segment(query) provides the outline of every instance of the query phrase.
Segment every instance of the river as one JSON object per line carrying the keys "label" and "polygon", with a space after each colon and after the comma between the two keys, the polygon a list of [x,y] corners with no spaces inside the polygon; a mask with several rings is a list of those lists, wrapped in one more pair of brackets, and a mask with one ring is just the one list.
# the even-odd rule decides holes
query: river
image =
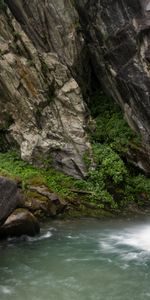
{"label": "river", "polygon": [[101,300],[143,300],[150,299],[150,220],[105,220],[86,219],[75,221],[55,221],[43,226],[40,236],[34,238],[24,237],[20,239],[11,239],[0,244],[0,300]]}

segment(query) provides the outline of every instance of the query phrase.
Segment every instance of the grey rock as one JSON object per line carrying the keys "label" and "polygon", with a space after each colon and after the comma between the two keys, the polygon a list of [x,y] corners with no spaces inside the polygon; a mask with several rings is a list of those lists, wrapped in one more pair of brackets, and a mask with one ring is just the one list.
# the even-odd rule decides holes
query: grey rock
{"label": "grey rock", "polygon": [[[54,217],[57,215],[58,215],[63,212],[66,207],[67,204],[63,201],[54,193],[50,193],[46,187],[32,187],[34,186],[30,187],[30,193],[26,195],[24,203],[23,202],[22,207],[27,209],[33,213],[34,215],[40,219],[47,217]],[[33,191],[34,193],[32,194],[31,192]]]}
{"label": "grey rock", "polygon": [[86,122],[86,109],[80,87],[72,75],[72,67],[82,49],[82,43],[77,39],[76,26],[77,13],[73,7],[69,3],[65,14],[65,1],[48,1],[47,4],[43,4],[39,1],[30,2],[30,7],[28,1],[7,1],[12,12],[0,13],[0,46],[1,50],[0,61],[0,128],[5,129],[10,137],[19,145],[21,153],[22,159],[34,164],[41,166],[52,166],[68,174],[78,178],[83,178],[86,174],[86,169],[83,160],[83,155],[90,147],[87,136],[85,132]]}
{"label": "grey rock", "polygon": [[32,213],[24,209],[16,209],[8,218],[4,224],[0,227],[0,239],[8,238],[9,237],[19,237],[23,235],[26,235],[33,236],[39,233],[40,231],[40,227],[38,221]]}
{"label": "grey rock", "polygon": [[77,7],[85,34],[94,70],[97,77],[107,93],[109,93],[119,104],[130,127],[142,137],[143,146],[145,149],[146,160],[150,161],[150,74],[149,70],[150,56],[150,23],[149,0],[118,0],[114,1],[100,0],[77,0],[76,3]]}
{"label": "grey rock", "polygon": [[[6,13],[1,11],[0,15],[0,129],[5,130],[6,144],[12,143],[12,139],[19,145],[22,158],[29,162],[41,166],[51,166],[77,178],[82,178],[87,174],[83,159],[84,152],[91,150],[86,133],[87,117],[87,109],[84,101],[86,93],[90,89],[91,65],[96,77],[104,88],[119,104],[130,127],[142,137],[143,148],[142,152],[146,155],[147,167],[150,163],[150,77],[149,69],[150,57],[150,23],[149,0],[118,0],[114,1],[98,0],[50,0],[44,1],[36,0],[32,1],[26,0],[6,0],[8,8]],[[137,161],[138,165],[144,166],[143,162]]]}
{"label": "grey rock", "polygon": [[20,203],[21,197],[19,194],[16,182],[15,182],[4,177],[0,177],[0,224],[4,223],[6,219],[12,212]]}
{"label": "grey rock", "polygon": [[67,205],[67,203],[63,200],[56,194],[55,193],[51,193],[45,186],[39,186],[37,187],[31,186],[29,190],[26,195],[24,203],[23,202],[22,207],[27,209],[33,213],[36,216],[40,218],[47,217],[54,217],[58,215],[62,212],[63,212]]}

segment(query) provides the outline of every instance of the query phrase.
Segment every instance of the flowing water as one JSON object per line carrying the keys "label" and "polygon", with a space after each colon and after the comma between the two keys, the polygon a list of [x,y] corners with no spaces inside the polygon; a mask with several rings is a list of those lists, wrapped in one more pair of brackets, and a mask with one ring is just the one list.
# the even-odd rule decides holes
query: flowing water
{"label": "flowing water", "polygon": [[0,244],[0,300],[101,300],[143,300],[150,299],[150,221],[146,221],[111,220],[107,221],[89,220],[84,220],[72,221],[62,222],[64,221],[55,222],[45,226],[39,236],[34,238],[25,237],[21,239],[15,239],[9,240]]}

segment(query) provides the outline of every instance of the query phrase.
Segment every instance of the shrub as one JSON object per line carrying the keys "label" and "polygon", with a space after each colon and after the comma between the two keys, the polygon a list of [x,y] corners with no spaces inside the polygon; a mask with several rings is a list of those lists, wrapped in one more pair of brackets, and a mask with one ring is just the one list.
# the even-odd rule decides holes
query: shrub
{"label": "shrub", "polygon": [[101,93],[97,93],[91,100],[90,110],[94,120],[91,127],[89,125],[89,133],[91,141],[93,145],[93,157],[95,165],[94,170],[92,167],[93,163],[90,164],[89,156],[85,157],[85,161],[89,170],[88,176],[86,184],[86,188],[92,192],[90,199],[91,201],[95,201],[106,207],[110,206],[113,208],[125,206],[132,201],[141,204],[150,198],[150,180],[143,175],[137,174],[132,167],[124,162],[125,153],[131,148],[136,148],[140,147],[140,139],[128,126],[124,119],[120,109],[111,98],[107,97]]}

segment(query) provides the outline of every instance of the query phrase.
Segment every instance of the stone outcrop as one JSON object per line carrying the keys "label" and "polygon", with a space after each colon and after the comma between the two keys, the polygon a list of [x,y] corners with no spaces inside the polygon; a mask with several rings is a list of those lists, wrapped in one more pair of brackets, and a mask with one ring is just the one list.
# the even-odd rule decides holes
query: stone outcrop
{"label": "stone outcrop", "polygon": [[26,235],[33,236],[39,233],[40,227],[37,218],[41,220],[47,217],[55,217],[62,213],[66,209],[67,203],[54,193],[50,192],[46,186],[29,186],[26,191],[20,191],[19,188],[20,182],[16,182],[4,177],[0,177],[0,239],[4,239],[10,237],[18,237],[22,235]]}
{"label": "stone outcrop", "polygon": [[[114,99],[118,102],[122,109],[129,126],[135,131],[141,135],[143,144],[145,150],[143,150],[148,161],[147,166],[150,161],[150,8],[150,0],[118,0],[114,1],[100,0],[76,0],[76,5],[79,13],[82,26],[84,30],[94,70],[97,77],[107,93],[111,94]],[[144,164],[141,161],[137,162],[145,170]]]}
{"label": "stone outcrop", "polygon": [[56,194],[55,193],[51,193],[46,186],[37,186],[39,187],[34,186],[30,186],[25,196],[24,200],[25,200],[22,206],[22,207],[27,209],[31,212],[36,216],[40,218],[40,219],[44,217],[53,217],[57,216],[62,213],[65,209],[67,205],[67,203],[63,200]]}
{"label": "stone outcrop", "polygon": [[[103,88],[119,103],[130,127],[142,136],[143,148],[142,152],[146,158],[146,169],[149,170],[150,160],[150,102],[149,98],[150,90],[150,34],[150,8],[149,0],[118,0],[114,1],[100,0],[48,0],[44,1],[36,0],[5,0],[8,9],[1,10],[0,15],[0,132],[4,142],[0,143],[1,149],[15,142],[20,147],[22,159],[41,166],[50,165],[80,179],[86,175],[86,170],[83,160],[83,155],[90,148],[85,131],[87,119],[87,112],[83,99],[90,88],[90,79],[94,70],[94,78],[98,79]],[[138,159],[135,164],[145,169],[143,162]]]}
{"label": "stone outcrop", "polygon": [[52,166],[78,178],[84,177],[86,172],[83,157],[85,151],[89,149],[89,144],[85,133],[86,119],[86,111],[81,90],[77,82],[72,75],[73,66],[79,58],[82,51],[84,42],[82,37],[77,36],[77,28],[78,17],[76,12],[71,3],[66,6],[67,1],[47,1],[43,3],[39,1],[20,1],[6,1],[11,11],[7,7],[7,12],[1,11],[0,18],[0,130],[5,136],[6,144],[11,144],[13,139],[21,149],[21,155],[23,159],[31,163],[41,166]]}
{"label": "stone outcrop", "polygon": [[21,200],[21,195],[19,195],[19,194],[16,182],[8,179],[4,177],[0,177],[0,225],[4,223],[6,219],[19,204],[20,204]]}
{"label": "stone outcrop", "polygon": [[10,237],[19,237],[23,235],[34,236],[40,232],[40,227],[38,222],[36,218],[28,211],[24,209],[16,209],[7,219],[3,225],[3,226],[0,227],[0,239],[4,239]]}

